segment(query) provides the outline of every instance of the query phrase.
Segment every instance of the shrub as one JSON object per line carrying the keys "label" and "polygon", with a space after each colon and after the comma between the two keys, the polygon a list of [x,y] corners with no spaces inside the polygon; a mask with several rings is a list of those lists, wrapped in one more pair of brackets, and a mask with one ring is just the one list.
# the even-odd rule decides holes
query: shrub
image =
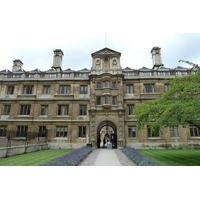
{"label": "shrub", "polygon": [[53,159],[49,162],[45,164],[41,165],[42,166],[76,166],[85,158],[86,158],[89,153],[91,153],[92,149],[91,147],[84,147],[80,148],[64,156],[57,158]]}
{"label": "shrub", "polygon": [[147,156],[143,155],[139,152],[134,149],[135,148],[128,147],[124,147],[122,150],[122,152],[126,154],[126,156],[139,166],[156,166],[157,164],[151,159]]}

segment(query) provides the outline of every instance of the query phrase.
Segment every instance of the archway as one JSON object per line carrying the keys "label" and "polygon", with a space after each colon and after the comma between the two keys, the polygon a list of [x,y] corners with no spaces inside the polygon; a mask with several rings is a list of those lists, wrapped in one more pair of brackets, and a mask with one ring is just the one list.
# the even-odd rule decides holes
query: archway
{"label": "archway", "polygon": [[111,145],[113,149],[114,148],[117,148],[117,131],[116,126],[113,122],[109,121],[104,121],[100,123],[97,130],[97,148],[107,148],[108,145]]}

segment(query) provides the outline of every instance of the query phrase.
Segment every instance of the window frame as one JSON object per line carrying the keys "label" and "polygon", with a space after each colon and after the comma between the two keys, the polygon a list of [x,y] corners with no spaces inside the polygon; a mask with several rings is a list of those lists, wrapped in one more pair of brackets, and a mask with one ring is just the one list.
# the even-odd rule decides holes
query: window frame
{"label": "window frame", "polygon": [[156,132],[154,136],[154,132],[153,134],[152,129],[150,126],[151,125],[147,125],[147,134],[148,138],[156,138],[160,137],[160,135],[159,131]]}
{"label": "window frame", "polygon": [[133,104],[127,104],[128,111],[127,109],[128,115],[133,115],[134,109],[135,111],[135,105]]}
{"label": "window frame", "polygon": [[34,86],[32,85],[24,85],[23,88],[23,94],[33,94]]}
{"label": "window frame", "polygon": [[10,114],[11,106],[12,105],[4,105],[3,115],[9,115]]}
{"label": "window frame", "polygon": [[155,93],[155,84],[144,84],[144,93]]}
{"label": "window frame", "polygon": [[[136,138],[136,126],[128,126],[128,137],[131,138]],[[134,132],[133,130],[134,128]]]}
{"label": "window frame", "polygon": [[79,115],[87,115],[87,105],[79,105]]}
{"label": "window frame", "polygon": [[48,115],[48,105],[41,105],[41,111],[40,115]]}
{"label": "window frame", "polygon": [[69,105],[58,105],[58,110],[57,115],[69,115]]}
{"label": "window frame", "polygon": [[127,84],[126,87],[126,94],[130,94],[134,93],[134,85],[132,84]]}
{"label": "window frame", "polygon": [[59,94],[70,94],[71,93],[71,89],[70,85],[60,85],[59,90]]}
{"label": "window frame", "polygon": [[47,130],[46,126],[39,126],[38,129],[38,137],[46,137],[47,136],[46,133],[47,135]]}
{"label": "window frame", "polygon": [[88,92],[88,86],[86,85],[80,85],[80,94],[87,94]]}
{"label": "window frame", "polygon": [[56,137],[63,137],[67,138],[68,132],[68,126],[56,126]]}
{"label": "window frame", "polygon": [[18,115],[30,115],[31,107],[31,105],[20,105],[20,114]]}
{"label": "window frame", "polygon": [[16,137],[27,137],[28,133],[28,126],[17,126]]}
{"label": "window frame", "polygon": [[0,137],[6,137],[7,133],[7,126],[0,126]]}
{"label": "window frame", "polygon": [[50,94],[51,86],[49,85],[43,85],[43,94]]}
{"label": "window frame", "polygon": [[14,93],[15,86],[7,86],[7,93],[5,94],[11,95],[15,94]]}
{"label": "window frame", "polygon": [[170,127],[170,133],[171,137],[179,137],[179,135],[178,126],[174,126],[176,127]]}
{"label": "window frame", "polygon": [[86,126],[79,126],[79,137],[82,138],[86,138]]}

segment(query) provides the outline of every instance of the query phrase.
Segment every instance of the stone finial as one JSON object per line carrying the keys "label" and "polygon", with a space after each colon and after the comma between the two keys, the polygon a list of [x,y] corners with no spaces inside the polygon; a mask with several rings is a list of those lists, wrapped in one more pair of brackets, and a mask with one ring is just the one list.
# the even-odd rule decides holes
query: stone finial
{"label": "stone finial", "polygon": [[22,70],[22,68],[23,62],[21,60],[17,59],[15,60],[13,60],[13,64],[12,69],[13,73],[15,71]]}
{"label": "stone finial", "polygon": [[57,70],[61,70],[62,64],[62,58],[64,54],[61,49],[57,49],[53,51],[55,52],[54,53],[53,66],[51,66]]}
{"label": "stone finial", "polygon": [[163,66],[161,56],[161,48],[157,47],[153,47],[151,51],[152,56],[153,68],[153,69],[157,69],[161,66]]}

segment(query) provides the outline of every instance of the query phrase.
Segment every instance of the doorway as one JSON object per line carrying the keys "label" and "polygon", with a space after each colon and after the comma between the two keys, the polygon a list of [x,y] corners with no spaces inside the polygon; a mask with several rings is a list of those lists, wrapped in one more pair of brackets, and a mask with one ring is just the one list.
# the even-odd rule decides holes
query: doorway
{"label": "doorway", "polygon": [[116,127],[114,123],[110,121],[104,121],[100,123],[97,131],[97,148],[107,148],[108,146],[108,145],[113,148],[117,148],[117,136]]}

